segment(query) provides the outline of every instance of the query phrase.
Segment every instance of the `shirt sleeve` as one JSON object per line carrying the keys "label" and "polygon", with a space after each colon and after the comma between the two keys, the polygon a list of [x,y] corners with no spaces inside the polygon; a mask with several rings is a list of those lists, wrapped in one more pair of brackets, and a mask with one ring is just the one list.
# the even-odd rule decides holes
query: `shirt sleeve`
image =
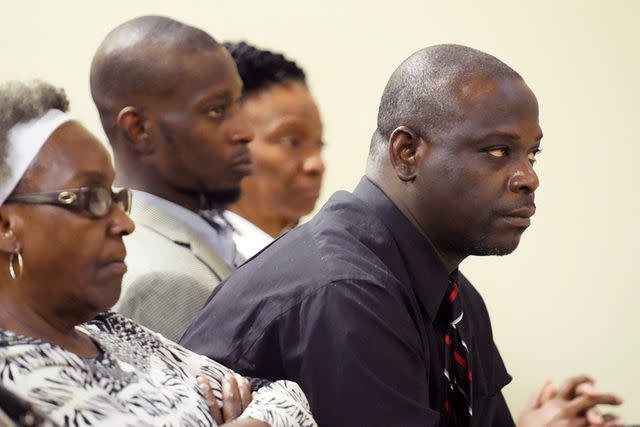
{"label": "shirt sleeve", "polygon": [[277,334],[267,329],[252,346],[247,355],[251,362],[240,361],[240,365],[255,365],[255,374],[269,368],[261,366],[261,356],[268,348],[281,354],[284,376],[298,382],[309,398],[312,410],[319,424],[340,427],[365,425],[371,427],[396,425],[406,427],[437,426],[440,415],[428,407],[428,375],[416,328],[400,296],[392,294],[387,288],[377,284],[357,281],[330,283],[283,315],[272,327],[277,330]]}
{"label": "shirt sleeve", "polygon": [[[313,427],[317,425],[312,415],[305,395],[295,382],[281,380],[265,385],[254,392],[252,401],[239,418],[251,418],[262,421],[273,427]],[[165,338],[159,334],[155,335],[171,353],[179,354],[188,371],[192,373],[194,379],[198,376],[204,376],[209,379],[211,387],[220,407],[222,406],[222,392],[221,383],[223,376],[227,373],[236,373],[225,366],[204,356],[196,354]]]}

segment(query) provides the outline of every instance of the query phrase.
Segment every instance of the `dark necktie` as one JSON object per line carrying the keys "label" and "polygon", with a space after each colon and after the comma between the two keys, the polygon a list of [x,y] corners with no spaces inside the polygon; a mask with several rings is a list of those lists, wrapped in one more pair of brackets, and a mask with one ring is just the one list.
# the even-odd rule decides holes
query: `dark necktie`
{"label": "dark necktie", "polygon": [[245,260],[237,250],[233,238],[233,227],[219,210],[213,209],[208,210],[201,210],[199,214],[206,221],[211,225],[215,233],[215,248],[217,251],[219,256],[230,266],[236,268],[244,262]]}
{"label": "dark necktie", "polygon": [[461,334],[460,325],[464,316],[459,286],[455,280],[450,277],[444,305],[448,325],[444,336],[445,348],[445,365],[444,374],[447,381],[447,389],[445,399],[445,411],[451,426],[462,426],[467,427],[471,425],[472,409],[472,393],[471,384],[472,380],[470,351]]}

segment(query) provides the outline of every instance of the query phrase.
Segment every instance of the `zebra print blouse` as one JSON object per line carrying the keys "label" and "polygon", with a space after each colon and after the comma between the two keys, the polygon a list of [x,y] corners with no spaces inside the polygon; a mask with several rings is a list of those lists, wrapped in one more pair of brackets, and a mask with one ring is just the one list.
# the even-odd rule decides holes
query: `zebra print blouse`
{"label": "zebra print blouse", "polygon": [[[221,379],[229,369],[203,356],[197,355],[118,314],[108,312],[77,328],[89,335],[101,350],[101,355],[94,359],[85,359],[55,345],[0,329],[0,381],[4,386],[30,402],[34,407],[60,426],[167,426],[194,427],[217,426],[209,413],[208,405],[196,382],[196,375],[209,377],[216,399],[221,403]],[[261,420],[274,427],[298,426],[303,427],[316,426],[305,396],[297,384],[289,381],[275,381],[255,391],[253,400],[241,416]]]}

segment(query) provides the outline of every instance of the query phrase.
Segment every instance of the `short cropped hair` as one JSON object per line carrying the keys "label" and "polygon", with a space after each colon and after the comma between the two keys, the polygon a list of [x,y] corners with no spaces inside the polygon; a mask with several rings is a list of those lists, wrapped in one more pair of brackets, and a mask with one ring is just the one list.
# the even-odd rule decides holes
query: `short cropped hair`
{"label": "short cropped hair", "polygon": [[509,79],[523,79],[517,72],[500,60],[486,53],[469,47],[452,44],[445,44],[425,48],[415,53],[408,58],[394,71],[385,88],[380,101],[377,122],[377,129],[372,140],[370,154],[373,158],[384,150],[392,132],[399,126],[407,126],[427,138],[433,138],[438,131],[445,130],[455,125],[459,118],[458,95],[461,89],[474,78],[486,78],[494,80]]}
{"label": "short cropped hair", "polygon": [[111,137],[113,132],[111,121],[121,108],[131,102],[131,99],[162,96],[171,96],[173,92],[173,82],[183,77],[182,63],[179,55],[197,52],[221,49],[221,45],[209,34],[200,29],[164,16],[149,15],[132,19],[118,26],[107,35],[98,48],[91,63],[90,80],[91,93],[101,118],[106,135]]}

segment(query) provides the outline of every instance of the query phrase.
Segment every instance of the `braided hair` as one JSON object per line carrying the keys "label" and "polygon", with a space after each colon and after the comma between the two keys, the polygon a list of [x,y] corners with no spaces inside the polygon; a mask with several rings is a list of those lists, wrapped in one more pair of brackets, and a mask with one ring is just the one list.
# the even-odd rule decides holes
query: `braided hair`
{"label": "braided hair", "polygon": [[266,50],[260,49],[245,42],[227,42],[222,43],[232,56],[236,63],[241,78],[243,82],[243,95],[247,95],[253,93],[263,90],[273,84],[279,84],[291,81],[297,81],[306,85],[306,77],[304,72],[295,62],[284,57],[282,54]]}

